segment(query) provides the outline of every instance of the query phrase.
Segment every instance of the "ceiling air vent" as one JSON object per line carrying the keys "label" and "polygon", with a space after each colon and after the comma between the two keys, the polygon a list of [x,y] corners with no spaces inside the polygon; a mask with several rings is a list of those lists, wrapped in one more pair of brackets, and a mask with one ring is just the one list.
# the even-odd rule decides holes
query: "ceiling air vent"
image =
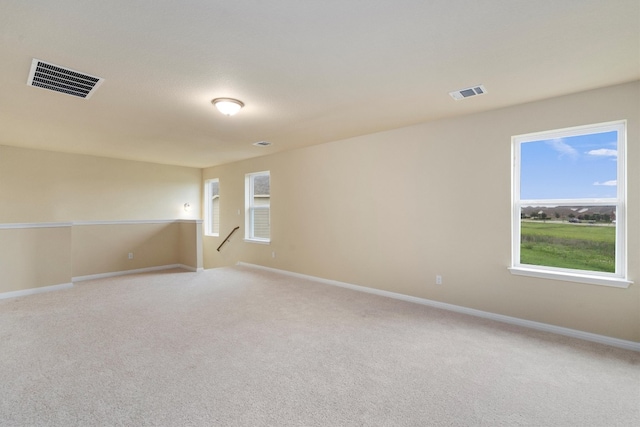
{"label": "ceiling air vent", "polygon": [[255,146],[262,147],[266,147],[271,145],[271,142],[265,141],[259,141],[252,144]]}
{"label": "ceiling air vent", "polygon": [[88,99],[104,80],[104,79],[52,64],[37,59],[33,59],[29,75],[27,85],[42,88],[78,97]]}
{"label": "ceiling air vent", "polygon": [[487,92],[483,85],[478,85],[472,87],[455,91],[449,93],[454,100],[458,100],[484,94]]}

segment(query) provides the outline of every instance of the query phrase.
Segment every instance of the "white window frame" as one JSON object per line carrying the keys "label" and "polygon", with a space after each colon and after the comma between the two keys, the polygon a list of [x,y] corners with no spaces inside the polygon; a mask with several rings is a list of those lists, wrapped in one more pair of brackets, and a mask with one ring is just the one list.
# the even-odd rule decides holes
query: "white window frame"
{"label": "white window frame", "polygon": [[[206,180],[204,186],[204,208],[205,210],[204,215],[205,221],[204,219],[205,236],[219,237],[220,217],[220,206],[219,202],[220,198],[220,183],[218,178]],[[213,210],[213,200],[214,196],[211,190],[211,183],[215,182],[218,183],[218,196],[217,194],[218,201],[218,231],[214,231],[214,219],[215,213]]]}
{"label": "white window frame", "polygon": [[270,233],[271,218],[270,211],[270,200],[268,205],[254,205],[254,177],[259,176],[269,176],[269,182],[271,187],[270,171],[262,171],[246,174],[245,177],[245,241],[255,243],[270,244],[271,238],[266,238],[256,237],[255,235],[253,219],[255,215],[253,215],[256,210],[267,210],[269,213],[269,235]]}
{"label": "white window frame", "polygon": [[[626,212],[626,120],[618,121],[512,136],[512,257],[510,270],[512,274],[542,278],[626,288],[632,283],[627,276]],[[618,131],[617,162],[617,194],[616,198],[590,199],[546,199],[520,200],[520,183],[521,147],[523,143],[558,138],[614,131]],[[520,264],[521,230],[521,206],[574,206],[578,205],[593,206],[616,206],[616,257],[614,273],[580,270],[524,264]]]}

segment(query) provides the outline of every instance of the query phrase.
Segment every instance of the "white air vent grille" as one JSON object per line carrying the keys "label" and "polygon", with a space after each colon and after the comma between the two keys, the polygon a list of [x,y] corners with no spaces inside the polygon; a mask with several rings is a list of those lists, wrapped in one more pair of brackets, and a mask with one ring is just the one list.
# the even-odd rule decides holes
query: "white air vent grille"
{"label": "white air vent grille", "polygon": [[104,79],[52,64],[37,59],[33,59],[29,75],[27,84],[31,86],[42,88],[78,97],[88,99],[100,85]]}
{"label": "white air vent grille", "polygon": [[475,96],[484,94],[487,92],[483,84],[455,91],[449,93],[453,99],[458,100]]}
{"label": "white air vent grille", "polygon": [[262,147],[266,147],[271,145],[271,142],[265,141],[259,141],[252,144],[255,146]]}

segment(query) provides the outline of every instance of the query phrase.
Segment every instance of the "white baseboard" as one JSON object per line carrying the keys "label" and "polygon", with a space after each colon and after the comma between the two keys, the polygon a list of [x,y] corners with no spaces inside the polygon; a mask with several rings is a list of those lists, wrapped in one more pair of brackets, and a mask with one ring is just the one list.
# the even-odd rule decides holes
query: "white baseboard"
{"label": "white baseboard", "polygon": [[82,276],[77,276],[72,278],[72,282],[78,282],[97,279],[113,277],[134,274],[144,273],[165,270],[178,268],[193,272],[200,272],[204,270],[201,268],[198,269],[193,267],[182,264],[171,264],[169,265],[158,266],[136,269],[119,271],[115,272],[102,273]]}
{"label": "white baseboard", "polygon": [[53,285],[27,289],[23,290],[13,291],[0,293],[0,299],[14,298],[19,297],[31,295],[39,293],[68,289],[73,287],[73,283],[65,283],[63,284]]}
{"label": "white baseboard", "polygon": [[190,266],[182,264],[178,264],[179,268],[192,272],[197,272],[199,273],[204,271],[204,268],[200,267],[201,268],[197,268]]}
{"label": "white baseboard", "polygon": [[[182,264],[173,264],[169,265],[130,270],[89,275],[73,277],[71,282],[77,282],[102,278],[149,272],[172,269],[178,268],[192,272],[201,272],[205,270],[202,268],[197,268]],[[39,293],[68,289],[73,287],[73,283],[67,283],[63,284],[53,285],[14,291],[0,293],[0,299],[4,299],[13,298],[31,295]]]}
{"label": "white baseboard", "polygon": [[640,342],[630,341],[572,329],[493,313],[417,297],[351,284],[283,270],[248,263],[238,262],[237,265],[269,271],[303,279],[310,280],[330,285],[391,298],[473,316],[547,332],[621,348],[640,352]]}

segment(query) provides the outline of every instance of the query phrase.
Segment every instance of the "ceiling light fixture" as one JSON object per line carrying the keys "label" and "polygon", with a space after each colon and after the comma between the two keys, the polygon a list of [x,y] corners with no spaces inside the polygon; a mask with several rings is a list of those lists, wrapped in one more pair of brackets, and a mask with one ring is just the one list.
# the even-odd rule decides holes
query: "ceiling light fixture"
{"label": "ceiling light fixture", "polygon": [[216,98],[211,101],[221,113],[228,116],[232,116],[239,112],[242,107],[244,107],[244,103],[236,99],[230,98]]}

